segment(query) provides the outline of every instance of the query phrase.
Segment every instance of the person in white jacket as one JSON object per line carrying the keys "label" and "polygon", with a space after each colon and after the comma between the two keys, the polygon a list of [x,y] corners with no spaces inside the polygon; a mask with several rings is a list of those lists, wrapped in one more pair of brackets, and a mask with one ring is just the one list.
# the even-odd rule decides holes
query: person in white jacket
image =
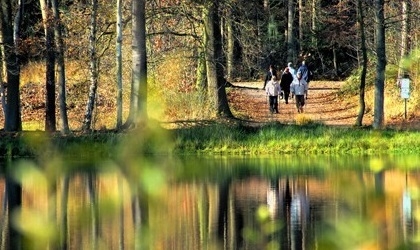
{"label": "person in white jacket", "polygon": [[303,79],[302,74],[301,72],[297,72],[296,78],[292,83],[290,88],[291,92],[295,97],[296,106],[298,111],[298,113],[303,113],[303,107],[305,104],[305,94],[306,96],[308,90],[308,86],[307,82]]}
{"label": "person in white jacket", "polygon": [[265,88],[266,94],[268,96],[269,100],[269,109],[271,113],[279,113],[278,106],[278,96],[280,95],[281,91],[280,85],[278,81],[277,82],[277,77],[273,75],[271,79],[267,84]]}

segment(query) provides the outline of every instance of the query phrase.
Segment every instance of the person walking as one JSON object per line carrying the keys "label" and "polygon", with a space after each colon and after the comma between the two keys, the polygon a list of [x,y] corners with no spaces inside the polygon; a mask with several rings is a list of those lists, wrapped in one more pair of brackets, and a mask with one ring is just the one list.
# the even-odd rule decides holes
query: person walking
{"label": "person walking", "polygon": [[307,95],[308,87],[307,83],[303,77],[302,78],[302,73],[298,71],[296,76],[298,76],[296,78],[291,85],[290,90],[291,88],[291,93],[295,96],[296,108],[297,106],[298,113],[303,113],[303,108],[305,104],[305,95]]}
{"label": "person walking", "polygon": [[[287,66],[289,69],[289,71],[293,77],[294,80],[296,77],[296,73],[297,73],[295,68],[294,68],[292,63],[290,61]],[[291,98],[293,98],[293,94],[292,93]]]}
{"label": "person walking", "polygon": [[293,83],[294,78],[290,71],[289,67],[286,67],[283,72],[282,77],[281,75],[280,85],[281,89],[284,93],[284,99],[286,104],[288,104],[288,101],[290,93],[290,88],[292,81]]}
{"label": "person walking", "polygon": [[287,66],[289,70],[289,71],[294,78],[296,77],[296,70],[293,66],[291,62],[289,62]]}
{"label": "person walking", "polygon": [[265,80],[264,81],[264,85],[262,89],[265,90],[267,84],[272,78],[272,76],[276,76],[277,79],[277,73],[275,68],[274,65],[270,65],[269,68],[269,69],[266,74]]}
{"label": "person walking", "polygon": [[269,109],[272,115],[275,111],[275,113],[279,113],[278,104],[278,97],[280,94],[281,90],[279,82],[278,83],[277,78],[274,74],[271,79],[267,84],[265,88],[266,94],[268,96],[269,102]]}
{"label": "person walking", "polygon": [[[299,67],[297,71],[298,73],[300,72],[302,77],[306,82],[309,88],[309,83],[311,79],[312,75],[312,73],[306,64],[305,60],[304,62],[303,60],[302,63],[300,67]],[[308,98],[307,91],[306,93],[306,99]]]}

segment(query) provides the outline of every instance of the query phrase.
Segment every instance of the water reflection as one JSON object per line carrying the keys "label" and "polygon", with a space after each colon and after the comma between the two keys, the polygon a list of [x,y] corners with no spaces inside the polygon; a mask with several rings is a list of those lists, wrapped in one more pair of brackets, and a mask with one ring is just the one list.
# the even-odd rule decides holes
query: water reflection
{"label": "water reflection", "polygon": [[118,167],[94,172],[74,172],[60,175],[52,179],[35,165],[26,166],[20,179],[5,173],[0,180],[2,208],[1,219],[2,233],[2,249],[57,249],[133,249],[140,245],[150,249],[411,249],[417,248],[419,203],[419,172],[412,160],[409,165],[405,159],[367,158],[349,159],[345,158],[289,159],[225,158],[193,158],[178,159],[172,171],[168,171],[168,182],[164,192],[153,198],[141,191],[139,182],[123,174]]}

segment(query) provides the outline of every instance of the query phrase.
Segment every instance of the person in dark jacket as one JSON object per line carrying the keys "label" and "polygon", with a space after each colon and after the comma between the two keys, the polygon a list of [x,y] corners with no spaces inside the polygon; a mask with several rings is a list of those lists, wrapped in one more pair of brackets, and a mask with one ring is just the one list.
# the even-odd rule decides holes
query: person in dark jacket
{"label": "person in dark jacket", "polygon": [[290,93],[290,86],[294,79],[294,78],[288,67],[286,67],[283,72],[282,77],[281,75],[280,86],[281,88],[284,93],[284,95],[285,103],[288,104],[288,101]]}
{"label": "person in dark jacket", "polygon": [[270,65],[268,70],[264,81],[264,85],[262,89],[265,90],[267,84],[271,79],[272,81],[272,76],[276,76],[276,79],[278,79],[276,70],[274,66],[272,65]]}

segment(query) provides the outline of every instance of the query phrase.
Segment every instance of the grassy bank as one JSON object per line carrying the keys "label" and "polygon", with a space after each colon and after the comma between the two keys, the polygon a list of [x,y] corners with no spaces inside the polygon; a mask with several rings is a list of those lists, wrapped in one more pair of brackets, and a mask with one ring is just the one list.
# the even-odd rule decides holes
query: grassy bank
{"label": "grassy bank", "polygon": [[414,131],[382,130],[374,130],[366,128],[355,128],[333,127],[315,124],[299,125],[284,125],[275,123],[259,128],[244,127],[239,125],[234,127],[216,125],[212,125],[204,127],[195,127],[176,131],[176,151],[182,153],[218,154],[253,155],[305,154],[346,154],[363,155],[386,154],[412,154],[420,151],[420,132]]}
{"label": "grassy bank", "polygon": [[295,154],[360,155],[399,154],[412,154],[420,152],[420,131],[403,131],[390,129],[384,130],[375,130],[368,128],[356,128],[334,127],[317,124],[295,125],[286,125],[278,123],[273,123],[262,127],[254,127],[239,125],[209,124],[180,129],[168,130],[154,127],[125,133],[111,133],[105,132],[89,134],[62,136],[58,134],[48,136],[41,132],[29,132],[17,134],[4,135],[0,143],[0,151],[2,156],[23,157],[45,156],[63,153],[72,157],[77,157],[81,156],[98,158],[117,155],[127,148],[140,148],[144,152],[154,154],[174,154],[247,155],[262,156],[287,154],[291,155]]}

